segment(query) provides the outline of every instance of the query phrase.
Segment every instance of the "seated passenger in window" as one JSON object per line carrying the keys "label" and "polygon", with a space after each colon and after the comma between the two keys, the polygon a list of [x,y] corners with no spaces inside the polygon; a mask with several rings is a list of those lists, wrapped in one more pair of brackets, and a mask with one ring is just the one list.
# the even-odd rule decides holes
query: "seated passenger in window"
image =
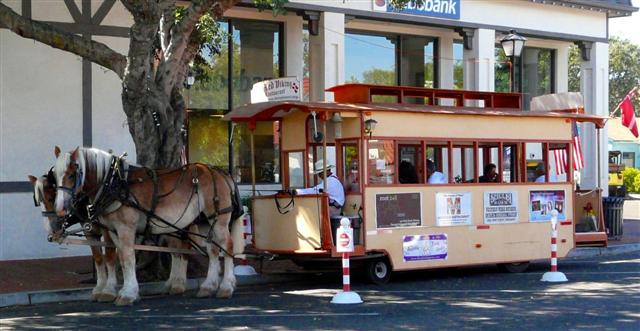
{"label": "seated passenger in window", "polygon": [[[535,172],[535,173],[537,177],[535,181],[537,183],[542,183],[546,182],[545,173],[545,166],[543,162],[539,162],[536,167]],[[558,182],[557,178],[555,174],[550,174],[549,177],[549,182]]]}
{"label": "seated passenger in window", "polygon": [[400,183],[405,184],[409,184],[418,183],[418,178],[416,169],[413,164],[404,160],[400,162],[398,178]]}
{"label": "seated passenger in window", "polygon": [[484,166],[483,175],[479,177],[479,182],[484,183],[497,183],[498,181],[498,175],[496,171],[496,165],[492,163],[490,163]]}
{"label": "seated passenger in window", "polygon": [[436,170],[436,166],[434,162],[428,158],[426,167],[427,169],[427,173],[428,183],[431,184],[446,184],[448,181],[444,174],[443,173]]}

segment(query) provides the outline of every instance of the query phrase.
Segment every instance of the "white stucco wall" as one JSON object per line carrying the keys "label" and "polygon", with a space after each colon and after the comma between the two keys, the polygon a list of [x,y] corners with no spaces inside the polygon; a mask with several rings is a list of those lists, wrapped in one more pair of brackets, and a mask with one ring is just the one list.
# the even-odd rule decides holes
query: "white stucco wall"
{"label": "white stucco wall", "polygon": [[[83,145],[82,110],[82,58],[18,36],[4,29],[0,29],[0,182],[15,182],[26,181],[29,174],[39,176],[51,167],[54,161],[53,148],[58,144],[64,151]],[[34,207],[31,193],[0,193],[0,260],[6,260],[88,255],[89,251],[85,246],[61,246],[47,242],[39,207]],[[120,98],[121,87],[119,78],[113,73],[97,65],[92,65],[92,138],[94,147],[113,150],[118,153],[127,151],[130,159],[135,160],[135,150],[127,128],[123,124],[125,119]],[[32,1],[32,14],[35,19],[69,23],[73,21],[62,1]],[[128,14],[118,1],[103,24],[128,24]],[[112,37],[93,37],[98,41],[105,43],[117,51],[126,53],[129,39]],[[2,1],[20,14],[21,1]],[[94,11],[99,7],[100,2],[92,1]],[[76,1],[80,9],[81,3]]]}

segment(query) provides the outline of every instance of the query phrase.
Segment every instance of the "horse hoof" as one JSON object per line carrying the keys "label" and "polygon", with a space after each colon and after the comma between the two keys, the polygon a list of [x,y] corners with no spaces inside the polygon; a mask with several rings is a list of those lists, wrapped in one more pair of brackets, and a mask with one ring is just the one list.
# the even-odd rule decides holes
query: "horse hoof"
{"label": "horse hoof", "polygon": [[115,305],[118,306],[128,306],[133,304],[135,300],[135,298],[130,297],[118,296],[115,301]]}
{"label": "horse hoof", "polygon": [[216,295],[217,298],[231,298],[233,294],[233,288],[225,288],[221,287],[217,292]]}
{"label": "horse hoof", "polygon": [[91,302],[95,302],[98,301],[99,303],[99,298],[101,294],[102,293],[92,293],[90,299]]}
{"label": "horse hoof", "polygon": [[174,286],[170,287],[169,292],[170,295],[178,295],[183,294],[186,290],[184,286],[182,285],[178,286]]}
{"label": "horse hoof", "polygon": [[210,288],[205,288],[201,287],[198,292],[196,296],[199,298],[206,298],[212,296],[214,289]]}
{"label": "horse hoof", "polygon": [[98,295],[97,300],[99,302],[112,302],[116,299],[116,295],[112,293],[102,293]]}

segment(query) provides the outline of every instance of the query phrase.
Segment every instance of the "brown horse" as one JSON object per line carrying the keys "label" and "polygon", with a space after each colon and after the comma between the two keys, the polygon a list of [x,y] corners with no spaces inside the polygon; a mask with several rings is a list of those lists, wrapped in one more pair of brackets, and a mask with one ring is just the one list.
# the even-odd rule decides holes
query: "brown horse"
{"label": "brown horse", "polygon": [[[229,230],[230,223],[242,215],[237,188],[231,178],[221,171],[203,164],[190,164],[177,169],[154,171],[149,169],[130,166],[123,160],[98,149],[79,148],[69,153],[61,153],[57,146],[55,152],[57,158],[54,170],[57,181],[55,209],[59,216],[65,216],[73,199],[80,194],[87,195],[93,207],[93,213],[100,225],[108,229],[115,243],[123,270],[124,284],[116,299],[117,305],[128,305],[138,299],[138,284],[135,273],[134,239],[137,233],[160,234],[177,234],[181,237],[195,237],[206,238],[206,251],[209,257],[209,267],[207,276],[198,293],[199,298],[209,296],[217,291],[217,297],[232,297],[236,281],[233,272],[233,242]],[[186,262],[172,262],[172,268],[186,272]],[[220,283],[220,267],[219,254],[224,253],[224,276]]]}
{"label": "brown horse", "polygon": [[[38,178],[30,175],[29,179],[34,187],[34,201],[37,206],[42,206],[43,212],[45,219],[45,227],[48,231],[48,241],[57,241],[63,239],[63,223],[67,222],[76,223],[83,223],[86,221],[82,215],[71,215],[69,219],[56,216],[54,204],[56,195],[56,184],[51,171],[49,173]],[[96,285],[92,291],[91,301],[108,302],[115,300],[117,294],[116,287],[117,283],[116,272],[116,255],[115,248],[111,247],[105,247],[103,252],[102,248],[91,246],[91,250],[96,272]],[[97,227],[89,229],[83,229],[86,238],[95,241],[99,241],[104,235],[104,240],[107,245],[112,245],[109,233]]]}

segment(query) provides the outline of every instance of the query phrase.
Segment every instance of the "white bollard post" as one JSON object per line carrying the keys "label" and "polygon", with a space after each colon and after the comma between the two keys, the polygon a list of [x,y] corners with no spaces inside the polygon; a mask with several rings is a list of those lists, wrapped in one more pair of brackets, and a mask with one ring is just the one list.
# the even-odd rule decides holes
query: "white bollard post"
{"label": "white bollard post", "polygon": [[335,294],[331,302],[335,304],[355,304],[364,302],[356,292],[351,292],[350,282],[349,253],[354,251],[353,236],[353,229],[351,228],[349,219],[344,216],[341,220],[341,225],[336,232],[336,251],[342,253],[343,279],[343,290]]}
{"label": "white bollard post", "polygon": [[[242,223],[243,228],[242,241],[239,242],[238,243],[242,242],[244,248],[245,246],[251,244],[251,227],[250,216],[248,212],[248,208],[245,206],[243,206],[244,212],[242,219],[243,225]],[[241,276],[248,276],[257,275],[257,273],[253,267],[247,264],[246,255],[244,253],[240,255],[240,264],[234,267],[234,275]]]}
{"label": "white bollard post", "polygon": [[558,211],[554,209],[551,212],[552,217],[551,220],[552,229],[551,236],[551,271],[543,274],[541,281],[552,282],[564,282],[568,281],[568,280],[564,273],[557,271],[557,239],[558,233],[557,229],[558,221],[557,219]]}

